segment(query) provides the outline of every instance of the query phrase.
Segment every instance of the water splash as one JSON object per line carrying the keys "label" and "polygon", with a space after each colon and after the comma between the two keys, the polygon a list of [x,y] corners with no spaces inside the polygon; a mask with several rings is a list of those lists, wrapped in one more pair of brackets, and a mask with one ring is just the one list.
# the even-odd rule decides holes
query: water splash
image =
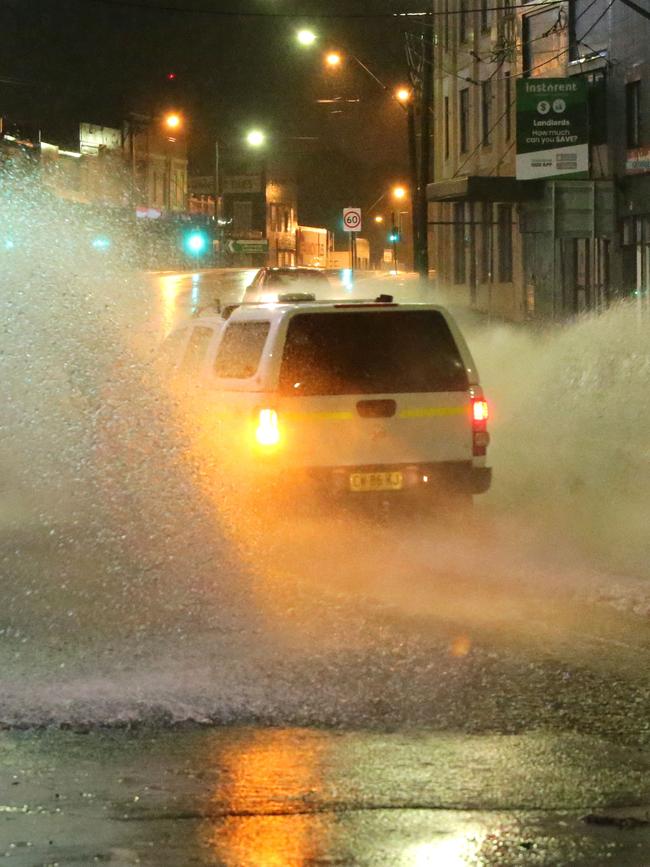
{"label": "water splash", "polygon": [[[0,220],[23,227],[13,248],[2,253],[2,351],[0,365],[6,400],[0,424],[0,463],[4,480],[0,496],[0,721],[10,725],[195,720],[345,721],[459,719],[451,698],[464,693],[477,669],[490,663],[468,638],[510,600],[537,588],[586,594],[599,582],[610,589],[612,569],[647,582],[648,404],[643,398],[650,370],[646,324],[626,305],[538,335],[516,326],[464,323],[492,408],[494,489],[479,508],[478,527],[444,531],[423,521],[400,521],[381,527],[353,519],[305,517],[288,523],[229,509],[227,486],[197,447],[197,420],[159,374],[156,331],[149,323],[162,318],[149,280],[130,269],[129,239],[116,223],[111,260],[80,244],[81,218],[69,205],[45,203],[32,185],[1,190]],[[436,636],[417,628],[414,616],[438,622]],[[462,623],[460,630],[445,633],[444,619]]]}

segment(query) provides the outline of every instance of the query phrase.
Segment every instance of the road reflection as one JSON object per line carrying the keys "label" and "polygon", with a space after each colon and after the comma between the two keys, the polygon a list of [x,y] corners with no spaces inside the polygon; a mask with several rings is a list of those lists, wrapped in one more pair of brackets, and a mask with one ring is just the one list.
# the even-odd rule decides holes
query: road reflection
{"label": "road reflection", "polygon": [[184,320],[197,313],[199,309],[212,306],[219,302],[223,305],[236,303],[242,300],[245,288],[255,275],[257,269],[239,268],[191,272],[149,272],[146,277],[153,289],[153,308],[154,326],[161,340]]}
{"label": "road reflection", "polygon": [[209,806],[211,812],[226,816],[209,832],[209,844],[221,864],[241,867],[297,867],[309,863],[327,848],[328,824],[323,816],[314,814],[323,797],[323,761],[328,743],[316,733],[305,732],[296,738],[296,731],[269,730],[252,732],[246,739],[228,746],[217,758],[222,771],[222,781]]}

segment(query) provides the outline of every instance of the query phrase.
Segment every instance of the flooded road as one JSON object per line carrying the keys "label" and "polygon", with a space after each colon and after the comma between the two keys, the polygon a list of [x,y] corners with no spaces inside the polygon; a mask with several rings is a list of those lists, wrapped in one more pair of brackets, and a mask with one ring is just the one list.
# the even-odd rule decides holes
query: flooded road
{"label": "flooded road", "polygon": [[237,302],[249,276],[245,271],[143,274],[124,269],[94,282],[96,260],[74,275],[65,255],[59,262],[17,263],[12,292],[2,297],[5,331],[1,363],[6,395],[0,430],[0,852],[15,864],[252,864],[646,864],[650,734],[647,401],[642,401],[649,368],[645,324],[625,305],[542,333],[460,315],[493,411],[493,490],[479,501],[473,519],[446,526],[430,516],[323,514],[238,507],[183,404],[156,368],[160,340],[184,317],[214,299]]}

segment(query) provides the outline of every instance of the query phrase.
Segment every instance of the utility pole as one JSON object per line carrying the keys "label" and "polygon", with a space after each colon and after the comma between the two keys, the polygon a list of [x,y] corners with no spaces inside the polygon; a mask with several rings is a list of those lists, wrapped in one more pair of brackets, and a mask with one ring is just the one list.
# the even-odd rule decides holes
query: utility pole
{"label": "utility pole", "polygon": [[414,94],[407,104],[408,140],[410,183],[412,193],[411,208],[412,237],[413,269],[420,274],[420,257],[419,226],[418,197],[418,173],[417,150],[415,120],[415,97]]}
{"label": "utility pole", "polygon": [[428,218],[427,185],[430,179],[431,119],[433,108],[433,40],[432,33],[425,32],[422,38],[423,55],[420,118],[420,152],[419,181],[417,191],[417,235],[419,250],[417,269],[422,279],[427,280],[429,273],[428,250]]}
{"label": "utility pole", "polygon": [[393,211],[391,215],[391,236],[393,251],[393,265],[395,274],[397,274],[398,270],[397,241],[398,243],[399,234],[395,217],[395,212]]}

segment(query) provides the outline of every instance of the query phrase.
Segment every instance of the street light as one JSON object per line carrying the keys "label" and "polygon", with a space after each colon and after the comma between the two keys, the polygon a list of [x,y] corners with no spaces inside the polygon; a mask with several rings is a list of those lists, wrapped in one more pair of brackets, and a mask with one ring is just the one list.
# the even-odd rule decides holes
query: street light
{"label": "street light", "polygon": [[392,195],[395,200],[401,201],[405,199],[407,195],[407,191],[405,187],[401,185],[397,185],[392,188]]}
{"label": "street light", "polygon": [[331,51],[326,54],[325,59],[326,65],[333,69],[337,68],[341,65],[342,61],[342,55],[337,51]]}
{"label": "street light", "polygon": [[308,47],[314,44],[317,38],[316,34],[312,30],[305,28],[299,30],[296,34],[296,38],[299,44],[303,46]]}
{"label": "street light", "polygon": [[182,117],[178,113],[174,112],[170,112],[165,115],[163,120],[164,124],[169,130],[174,131],[178,130],[182,124]]}
{"label": "street light", "polygon": [[380,224],[384,222],[384,217],[381,215],[376,215],[374,218],[374,222],[378,224]]}
{"label": "street light", "polygon": [[412,91],[408,88],[404,86],[400,86],[395,90],[394,95],[396,100],[403,105],[405,105],[409,103],[412,97]]}
{"label": "street light", "polygon": [[[407,134],[410,176],[413,194],[418,203],[412,210],[413,257],[416,270],[426,275],[428,271],[426,243],[426,202],[422,198],[425,194],[423,185],[419,183],[419,173],[428,178],[428,168],[422,167],[418,172],[418,161],[415,126],[415,103],[413,90],[403,84],[391,91],[387,84],[383,81],[364,63],[355,55],[349,52],[343,55],[337,51],[331,51],[325,57],[325,62],[331,70],[338,69],[344,56],[352,60],[386,93],[390,93],[391,96],[407,114]],[[423,166],[428,150],[424,147],[421,151],[421,162]],[[428,140],[428,135],[423,137],[423,141]],[[424,231],[424,243],[421,239]],[[424,220],[424,230],[421,225]]]}
{"label": "street light", "polygon": [[248,145],[255,148],[260,147],[266,143],[266,137],[265,133],[258,129],[253,129],[248,132],[246,136],[246,141]]}

